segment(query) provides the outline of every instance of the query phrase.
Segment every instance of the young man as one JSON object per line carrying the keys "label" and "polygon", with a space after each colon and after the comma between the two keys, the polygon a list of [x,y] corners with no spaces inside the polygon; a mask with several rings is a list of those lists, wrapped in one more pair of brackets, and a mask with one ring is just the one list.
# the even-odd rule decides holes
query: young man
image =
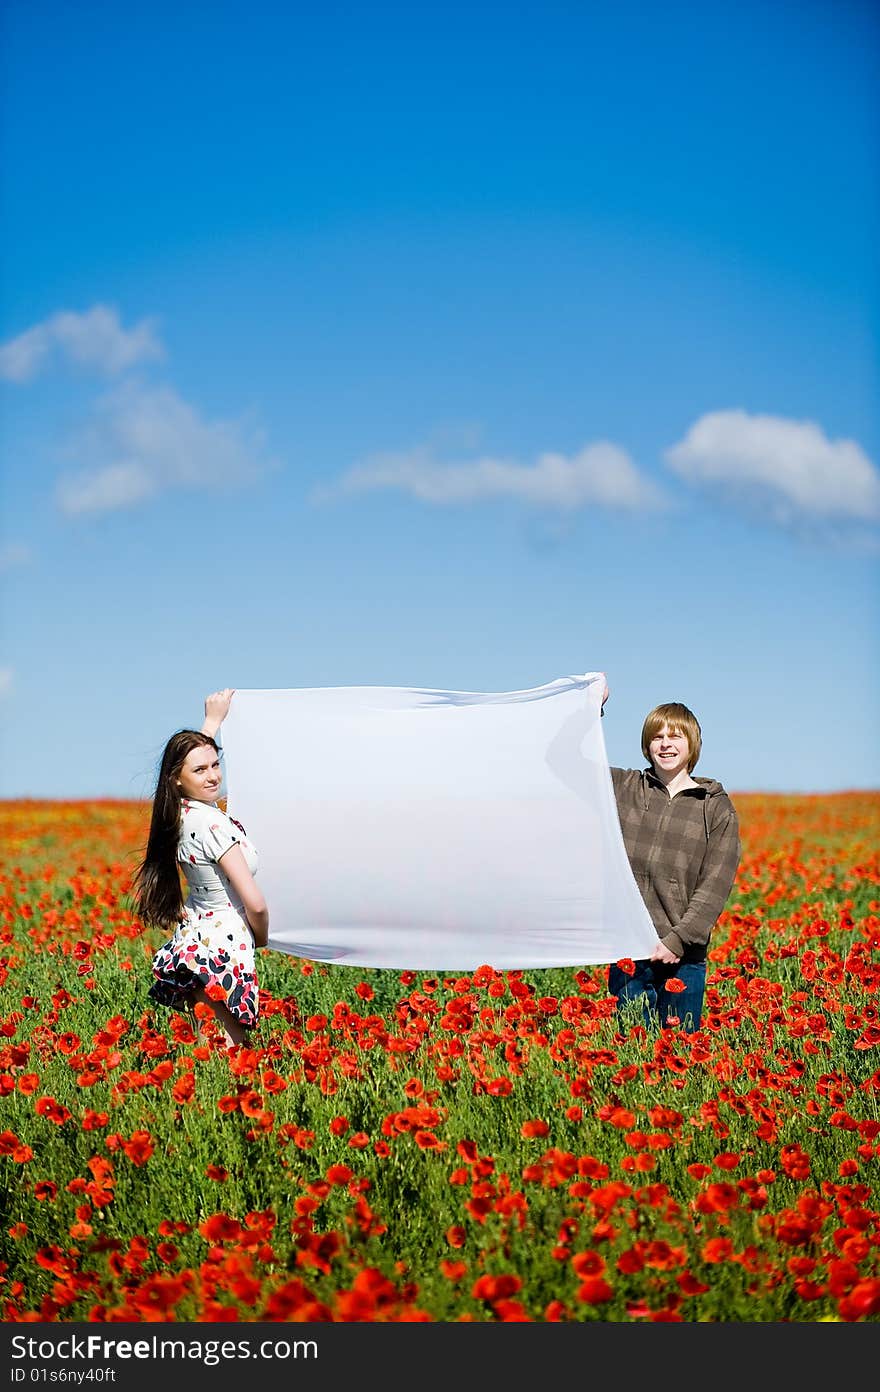
{"label": "young man", "polygon": [[737,813],[729,797],[718,780],[691,777],[701,751],[701,729],[693,712],[679,702],[657,706],[645,717],[640,746],[650,766],[641,770],[610,768],[625,847],[634,875],[660,939],[650,959],[637,961],[631,974],[614,964],[609,968],[608,986],[622,1011],[630,1001],[640,1001],[646,1024],[664,1026],[674,1017],[688,1033],[700,1029],[706,972],[706,959],[711,933],[732,889],[741,853]]}

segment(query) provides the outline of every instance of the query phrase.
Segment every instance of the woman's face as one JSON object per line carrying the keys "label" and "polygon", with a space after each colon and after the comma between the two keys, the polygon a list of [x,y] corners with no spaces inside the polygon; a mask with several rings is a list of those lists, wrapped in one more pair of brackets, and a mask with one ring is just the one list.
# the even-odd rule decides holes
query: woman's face
{"label": "woman's face", "polygon": [[219,795],[222,779],[219,756],[211,745],[204,745],[194,749],[187,755],[178,775],[178,786],[182,797],[213,804]]}
{"label": "woman's face", "polygon": [[648,745],[649,756],[656,773],[670,777],[687,770],[690,752],[688,737],[680,731],[672,731],[668,724],[664,724]]}

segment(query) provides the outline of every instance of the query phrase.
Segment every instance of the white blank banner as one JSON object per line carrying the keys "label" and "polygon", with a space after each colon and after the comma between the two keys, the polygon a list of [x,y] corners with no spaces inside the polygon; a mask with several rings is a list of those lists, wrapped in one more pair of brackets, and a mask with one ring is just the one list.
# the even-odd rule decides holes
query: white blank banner
{"label": "white blank banner", "polygon": [[478,693],[383,687],[237,690],[223,728],[229,813],[243,824],[259,855],[258,879],[270,912],[269,946],[304,959],[367,967],[469,971],[484,963],[498,969],[597,964],[649,956],[658,939],[625,856],[599,716],[604,679],[599,673],[565,677],[530,691]]}

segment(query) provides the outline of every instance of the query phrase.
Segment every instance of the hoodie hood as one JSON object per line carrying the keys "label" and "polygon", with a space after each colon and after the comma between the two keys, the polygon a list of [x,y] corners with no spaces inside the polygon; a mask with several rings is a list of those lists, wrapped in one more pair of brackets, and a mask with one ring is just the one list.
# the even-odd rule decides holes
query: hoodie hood
{"label": "hoodie hood", "polygon": [[[709,794],[722,793],[726,791],[719,780],[692,774],[692,780]],[[649,765],[642,770],[643,777],[661,787],[666,787],[657,775],[652,766]],[[692,793],[697,790],[691,789]]]}
{"label": "hoodie hood", "polygon": [[706,795],[713,796],[719,794],[724,794],[725,790],[720,781],[710,778],[703,778],[695,775],[691,775],[698,784],[705,789]]}
{"label": "hoodie hood", "polygon": [[[702,807],[703,833],[708,844],[710,834],[710,816],[709,809],[710,799],[727,796],[724,788],[719,780],[695,775],[690,775],[698,787],[682,789],[676,796],[686,794],[692,797],[699,797]],[[666,792],[666,786],[657,775],[652,766],[648,766],[641,771],[641,784],[644,809],[647,813],[649,802],[649,787],[653,786]]]}
{"label": "hoodie hood", "polygon": [[[700,793],[704,794],[703,801],[707,798],[725,794],[725,790],[721,782],[716,779],[690,775],[698,787],[681,790],[695,796]],[[647,810],[648,803],[648,786],[652,785],[665,790],[665,785],[657,775],[652,767],[648,766],[641,771],[641,777],[644,805]]]}

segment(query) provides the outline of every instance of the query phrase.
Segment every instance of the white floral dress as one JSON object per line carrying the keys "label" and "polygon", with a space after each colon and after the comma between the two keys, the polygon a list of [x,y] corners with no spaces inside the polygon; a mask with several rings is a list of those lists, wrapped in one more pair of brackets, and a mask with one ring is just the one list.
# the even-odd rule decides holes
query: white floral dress
{"label": "white floral dress", "polygon": [[257,1023],[259,998],[255,968],[254,941],[241,900],[224,873],[220,857],[234,845],[240,845],[250,872],[256,874],[258,858],[241,825],[214,804],[182,799],[178,858],[189,888],[182,917],[172,938],[157,950],[151,965],[155,980],[148,993],[157,1003],[179,1010],[192,1010],[197,988],[218,985],[225,991],[227,1009],[242,1026],[250,1029]]}

